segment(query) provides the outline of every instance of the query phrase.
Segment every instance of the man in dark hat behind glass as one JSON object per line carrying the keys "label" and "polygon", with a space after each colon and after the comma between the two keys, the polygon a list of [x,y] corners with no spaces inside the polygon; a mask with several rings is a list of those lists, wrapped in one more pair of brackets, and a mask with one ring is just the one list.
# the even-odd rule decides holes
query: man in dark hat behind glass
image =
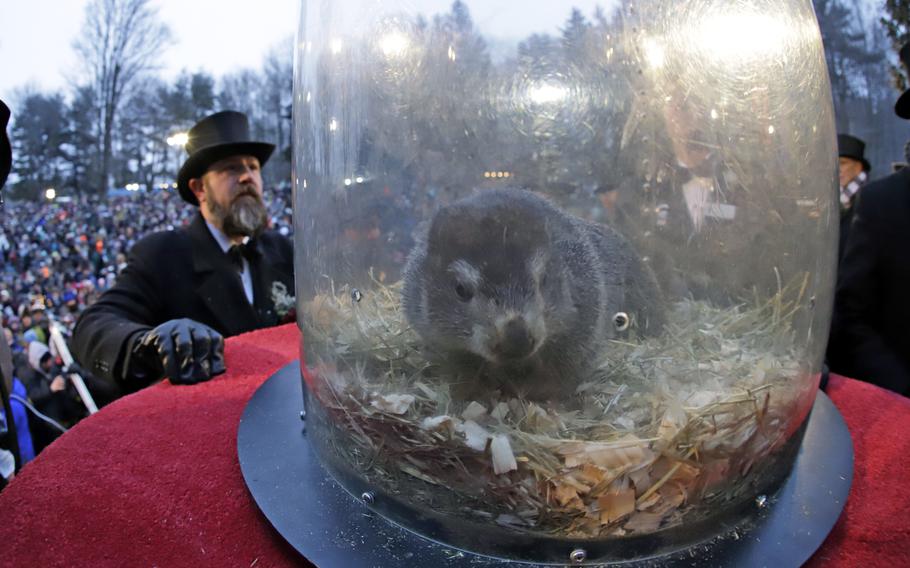
{"label": "man in dark hat behind glass", "polygon": [[[828,359],[832,371],[876,384],[905,395],[910,395],[910,169],[906,168],[862,188],[854,206],[854,216],[839,273],[831,335],[828,350]],[[910,89],[898,99],[895,109],[898,116],[910,120]],[[910,70],[910,42],[900,52],[902,61]]]}
{"label": "man in dark hat behind glass", "polygon": [[82,314],[73,333],[74,354],[83,366],[95,374],[117,382],[127,391],[137,390],[165,376],[173,383],[188,384],[204,381],[224,371],[223,338],[280,323],[288,298],[294,291],[292,245],[288,239],[268,229],[268,217],[264,201],[261,169],[274,150],[274,145],[251,139],[247,117],[239,112],[223,111],[204,118],[189,131],[186,147],[188,155],[178,174],[178,190],[182,198],[199,210],[188,228],[149,235],[136,244],[115,286]]}
{"label": "man in dark hat behind glass", "polygon": [[867,182],[871,167],[864,155],[865,147],[865,142],[858,138],[848,134],[838,134],[839,165],[839,190],[840,208],[840,233],[838,253],[838,260],[842,259],[844,250],[853,216],[853,206],[859,192]]}

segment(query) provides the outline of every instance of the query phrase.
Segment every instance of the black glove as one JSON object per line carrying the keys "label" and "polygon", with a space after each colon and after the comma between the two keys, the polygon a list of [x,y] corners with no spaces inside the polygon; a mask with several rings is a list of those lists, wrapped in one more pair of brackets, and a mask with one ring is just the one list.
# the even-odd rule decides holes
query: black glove
{"label": "black glove", "polygon": [[191,319],[183,318],[168,321],[146,332],[142,332],[132,345],[127,374],[135,379],[143,379],[152,380],[166,376],[174,384],[192,384],[208,380],[214,376],[225,372],[224,357],[224,339],[218,332],[207,326]]}
{"label": "black glove", "polygon": [[77,374],[83,377],[86,373],[82,367],[74,360],[71,364],[64,369],[64,374]]}

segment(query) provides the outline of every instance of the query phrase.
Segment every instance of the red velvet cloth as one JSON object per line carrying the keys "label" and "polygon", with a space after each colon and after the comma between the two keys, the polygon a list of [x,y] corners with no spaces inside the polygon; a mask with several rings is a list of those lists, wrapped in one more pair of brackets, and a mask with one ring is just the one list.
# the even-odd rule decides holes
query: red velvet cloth
{"label": "red velvet cloth", "polygon": [[[289,566],[306,564],[274,530],[258,510],[243,481],[237,458],[236,437],[239,420],[249,398],[264,380],[298,355],[299,334],[294,324],[228,339],[226,351],[227,374],[204,384],[178,388],[165,382],[120,400],[75,427],[28,465],[0,496],[0,563],[5,566]],[[910,400],[855,380],[833,377],[829,390],[852,432],[856,459],[853,487],[843,515],[824,545],[810,562],[812,567],[910,566],[910,491],[903,485],[910,477]]]}

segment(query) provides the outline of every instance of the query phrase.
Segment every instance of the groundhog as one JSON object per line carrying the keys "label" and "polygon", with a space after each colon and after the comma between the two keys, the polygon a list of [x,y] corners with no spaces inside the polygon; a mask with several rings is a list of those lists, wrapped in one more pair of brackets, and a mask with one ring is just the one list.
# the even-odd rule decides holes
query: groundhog
{"label": "groundhog", "polygon": [[491,391],[498,388],[523,397],[540,398],[572,394],[579,383],[589,377],[609,339],[630,333],[653,334],[664,325],[663,299],[653,275],[624,238],[608,226],[587,222],[562,210],[543,197],[524,190],[489,190],[445,206],[433,215],[408,258],[405,269],[402,303],[407,319],[425,344],[427,357],[464,381]]}

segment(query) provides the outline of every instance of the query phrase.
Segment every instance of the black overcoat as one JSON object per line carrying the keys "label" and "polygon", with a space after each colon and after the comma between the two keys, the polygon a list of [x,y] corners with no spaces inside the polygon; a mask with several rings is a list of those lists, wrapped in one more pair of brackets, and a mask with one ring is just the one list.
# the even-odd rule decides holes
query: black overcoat
{"label": "black overcoat", "polygon": [[910,169],[905,169],[864,187],[858,195],[854,208],[853,219],[840,268],[828,356],[832,371],[873,383],[905,395],[910,394]]}
{"label": "black overcoat", "polygon": [[[258,254],[249,259],[254,291],[254,306],[247,301],[239,273],[209,231],[201,214],[185,229],[155,233],[140,240],[131,251],[127,266],[118,277],[116,283],[80,316],[74,331],[73,342],[74,355],[81,365],[99,377],[120,382],[119,372],[130,340],[137,332],[150,329],[170,319],[189,318],[208,325],[226,337],[279,324],[283,315],[276,309],[275,298],[282,284],[288,295],[294,295],[293,250],[289,239],[273,231],[267,231],[255,240]],[[142,386],[125,384],[128,389]]]}

